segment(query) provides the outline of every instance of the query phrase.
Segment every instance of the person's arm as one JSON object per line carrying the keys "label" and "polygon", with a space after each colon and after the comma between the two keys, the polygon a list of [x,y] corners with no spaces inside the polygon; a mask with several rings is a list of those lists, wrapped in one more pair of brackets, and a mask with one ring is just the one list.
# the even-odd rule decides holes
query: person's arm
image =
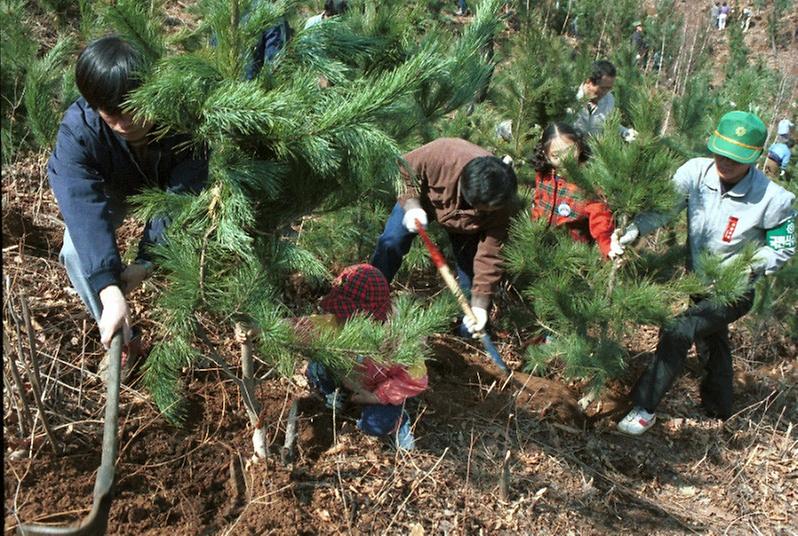
{"label": "person's arm", "polygon": [[785,191],[779,198],[772,200],[762,221],[765,228],[765,244],[757,250],[752,266],[753,273],[757,275],[769,275],[777,271],[795,254],[796,238],[796,212],[792,207],[795,198],[793,194]]}
{"label": "person's arm", "polygon": [[684,164],[677,170],[672,179],[672,182],[679,196],[677,203],[671,211],[666,213],[643,213],[634,218],[634,223],[641,236],[648,234],[665,225],[678,216],[687,206],[689,194],[694,185],[699,179],[701,175],[703,162],[698,159],[693,159]]}
{"label": "person's arm", "polygon": [[415,208],[421,208],[420,197],[421,199],[422,182],[426,180],[422,171],[423,164],[427,148],[423,146],[405,155],[400,163],[400,170],[404,191],[398,196],[398,200],[405,211]]}
{"label": "person's arm", "polygon": [[501,279],[503,274],[503,260],[501,256],[501,250],[507,235],[508,220],[507,225],[498,225],[485,230],[479,241],[473,263],[474,277],[472,287],[471,306],[487,310],[490,305],[494,289]]}
{"label": "person's arm", "polygon": [[604,257],[608,256],[610,251],[612,234],[614,230],[614,226],[613,217],[609,207],[602,201],[597,200],[587,203],[585,209],[588,215],[589,230],[590,234],[596,242],[600,251]]}
{"label": "person's arm", "polygon": [[55,147],[48,163],[48,177],[52,189],[91,289],[97,294],[110,285],[120,286],[120,276],[123,268],[116,242],[114,226],[110,215],[107,197],[104,190],[105,182],[94,159],[87,148],[91,143],[63,123],[57,135]]}
{"label": "person's arm", "polygon": [[[192,154],[176,164],[170,173],[166,186],[166,192],[178,194],[197,194],[206,186],[208,177],[208,156]],[[152,261],[151,250],[152,246],[163,242],[165,232],[171,220],[168,216],[160,216],[147,221],[139,244],[136,262],[144,265]]]}
{"label": "person's arm", "polygon": [[789,162],[791,158],[791,151],[788,147],[783,156],[781,162],[781,168],[782,170],[786,170],[788,166]]}
{"label": "person's arm", "polygon": [[84,134],[76,133],[66,124],[62,124],[58,133],[54,150],[48,163],[48,178],[89,285],[98,296],[102,305],[102,313],[98,322],[102,344],[108,347],[115,332],[122,329],[124,342],[129,341],[131,335],[130,324],[130,312],[124,296],[122,280],[123,267],[116,243],[115,231],[109,210],[107,197],[104,190],[105,182],[98,169],[98,164],[90,152],[91,140],[84,138]]}

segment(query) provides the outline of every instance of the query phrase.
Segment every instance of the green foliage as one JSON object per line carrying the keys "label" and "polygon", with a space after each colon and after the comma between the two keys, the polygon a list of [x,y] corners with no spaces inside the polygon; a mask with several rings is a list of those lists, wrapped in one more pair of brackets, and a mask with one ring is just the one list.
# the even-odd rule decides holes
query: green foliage
{"label": "green foliage", "polygon": [[[604,200],[609,206],[621,226],[631,217],[642,212],[661,212],[669,210],[675,203],[675,193],[669,179],[677,167],[675,156],[662,142],[658,134],[663,109],[656,105],[657,99],[648,91],[641,91],[631,106],[633,125],[639,134],[635,143],[626,143],[618,136],[619,118],[617,113],[607,121],[602,135],[591,144],[593,156],[586,166],[579,166],[574,162],[565,162],[566,176],[589,193]],[[655,106],[647,112],[653,101]]]}
{"label": "green foliage", "polygon": [[[193,339],[199,316],[228,327],[241,320],[255,324],[264,333],[259,344],[262,358],[288,373],[293,365],[289,333],[278,321],[286,309],[281,292],[285,279],[297,272],[315,284],[330,277],[327,266],[312,253],[331,241],[343,244],[358,231],[333,232],[324,216],[391,193],[399,179],[400,141],[426,130],[426,125],[472,99],[492,67],[481,54],[497,27],[498,0],[486,0],[477,10],[475,20],[456,41],[423,34],[414,41],[384,40],[378,35],[357,36],[349,24],[365,25],[361,17],[340,17],[298,33],[285,50],[254,81],[241,80],[256,27],[271,24],[290,7],[290,3],[262,4],[209,0],[201,4],[206,32],[214,37],[215,46],[204,46],[184,54],[162,56],[164,37],[155,31],[159,21],[134,8],[116,10],[125,17],[117,22],[151,52],[154,63],[144,84],[130,96],[129,103],[139,116],[160,125],[159,134],[190,131],[198,148],[206,144],[211,152],[209,186],[194,199],[149,191],[137,197],[139,215],[165,214],[174,220],[167,233],[168,246],[156,249],[167,277],[167,288],[157,303],[157,315],[169,326],[179,326],[179,346],[172,337],[159,344],[145,377],[162,409],[177,404],[180,369],[198,356],[180,350]],[[332,362],[342,357],[332,350],[376,352],[377,358],[405,362],[424,353],[418,342],[431,330],[441,328],[440,307],[433,306],[428,313],[400,302],[396,322],[381,328],[356,319],[347,324],[318,358]],[[390,45],[400,47],[389,56],[396,61],[371,63],[370,51]],[[353,225],[379,219],[374,209],[350,212]],[[299,221],[312,221],[310,240],[295,230]],[[318,84],[320,74],[333,83],[329,88]],[[168,416],[179,421],[179,412]]]}
{"label": "green foliage", "polygon": [[369,357],[379,363],[395,363],[411,367],[432,357],[427,341],[428,337],[447,328],[458,309],[455,300],[447,294],[434,300],[426,307],[405,293],[394,300],[394,311],[384,324],[364,315],[354,315],[341,327],[320,328],[318,335],[306,343],[294,343],[295,348],[311,359],[318,361],[331,369],[333,373],[342,376],[347,374],[356,364],[359,356]]}
{"label": "green foliage", "polygon": [[622,341],[633,333],[639,324],[663,324],[671,317],[671,305],[682,296],[681,289],[670,283],[662,284],[642,274],[632,262],[619,270],[603,260],[594,246],[574,241],[567,231],[548,227],[544,221],[532,221],[526,213],[514,219],[510,234],[511,238],[504,251],[507,270],[534,311],[536,322],[549,336],[549,343],[530,346],[527,352],[527,368],[536,373],[544,373],[553,361],[562,362],[565,377],[589,379],[593,385],[600,386],[623,370],[626,354]]}
{"label": "green foliage", "polygon": [[756,249],[751,243],[750,245],[734,257],[725,262],[720,258],[704,250],[695,263],[695,272],[708,291],[712,301],[723,306],[731,304],[744,294],[751,286],[749,269],[753,262]]}
{"label": "green foliage", "polygon": [[714,120],[713,111],[717,106],[716,102],[717,98],[712,91],[710,85],[711,77],[709,73],[700,73],[689,78],[686,83],[684,94],[680,97],[674,97],[672,105],[672,113],[673,129],[668,141],[682,156],[688,158],[706,154],[706,140],[714,127]]}
{"label": "green foliage", "polygon": [[577,88],[586,77],[588,57],[573,57],[573,52],[561,37],[534,25],[529,25],[510,48],[506,56],[514,58],[513,62],[497,76],[494,92],[491,98],[502,117],[512,119],[513,140],[508,147],[510,155],[516,158],[528,156],[533,150],[541,131],[551,122],[563,120],[569,108],[575,107]]}
{"label": "green foliage", "polygon": [[28,65],[34,60],[37,49],[35,44],[29,37],[30,29],[25,19],[25,0],[1,0],[0,5],[0,46],[3,52],[3,59],[0,71],[0,91],[2,95],[0,102],[0,111],[2,115],[1,140],[3,165],[9,163],[25,138],[25,130],[23,126],[24,116],[21,110],[25,75]]}
{"label": "green foliage", "polygon": [[36,144],[42,148],[49,148],[54,141],[61,119],[60,114],[53,114],[54,110],[63,109],[76,98],[77,92],[71,84],[66,95],[61,94],[66,76],[67,63],[75,49],[75,44],[71,38],[62,38],[41,58],[33,62],[29,67],[26,73],[24,102],[30,127]]}
{"label": "green foliage", "polygon": [[119,0],[105,9],[101,16],[104,25],[113,28],[117,35],[134,45],[143,55],[145,59],[145,65],[151,65],[165,54],[165,45],[162,31],[164,7],[163,1],[154,1],[147,3],[137,0]]}
{"label": "green foliage", "polygon": [[726,32],[728,39],[730,55],[725,67],[725,71],[727,80],[733,79],[742,70],[748,66],[748,59],[750,51],[745,44],[742,29],[738,24],[732,23],[727,26]]}

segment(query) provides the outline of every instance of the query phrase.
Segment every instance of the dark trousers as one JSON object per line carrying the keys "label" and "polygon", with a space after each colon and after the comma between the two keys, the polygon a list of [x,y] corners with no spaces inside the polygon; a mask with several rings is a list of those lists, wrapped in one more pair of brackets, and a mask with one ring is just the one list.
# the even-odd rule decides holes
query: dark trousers
{"label": "dark trousers", "polygon": [[[398,202],[392,210],[383,232],[378,241],[376,249],[371,260],[371,264],[380,270],[390,283],[401,266],[403,258],[409,251],[416,234],[408,231],[402,222],[405,212]],[[455,256],[457,278],[461,288],[468,294],[470,291],[474,274],[473,265],[479,241],[479,234],[469,235],[447,233]]]}
{"label": "dark trousers", "polygon": [[752,288],[735,302],[727,306],[714,305],[707,299],[696,300],[690,308],[675,319],[672,324],[662,330],[654,358],[639,379],[632,392],[634,404],[652,413],[682,371],[690,346],[695,342],[699,358],[706,370],[706,375],[700,386],[702,402],[709,415],[727,419],[732,413],[733,383],[733,371],[731,350],[728,335],[728,325],[747,313],[753,304],[754,292]]}
{"label": "dark trousers", "polygon": [[[393,433],[403,424],[410,420],[402,405],[380,404],[368,404],[362,406],[361,417],[356,424],[366,435],[377,436],[384,436]],[[310,361],[305,375],[312,386],[324,395],[332,394],[338,386],[330,373],[320,362]]]}

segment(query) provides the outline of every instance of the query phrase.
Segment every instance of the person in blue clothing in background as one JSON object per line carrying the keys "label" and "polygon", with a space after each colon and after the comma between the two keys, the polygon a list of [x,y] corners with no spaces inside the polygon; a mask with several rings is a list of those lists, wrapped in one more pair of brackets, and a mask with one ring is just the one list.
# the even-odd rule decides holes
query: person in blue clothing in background
{"label": "person in blue clothing in background", "polygon": [[794,126],[792,122],[787,119],[783,119],[778,124],[777,137],[774,143],[769,147],[764,169],[767,174],[772,177],[780,176],[784,177],[791,158],[791,150],[794,145],[794,141],[791,137],[791,130]]}
{"label": "person in blue clothing in background", "polygon": [[766,173],[772,177],[780,176],[784,177],[791,158],[791,149],[795,142],[787,136],[783,135],[779,135],[773,144],[770,145],[764,169]]}
{"label": "person in blue clothing in background", "polygon": [[136,119],[124,105],[127,95],[140,84],[139,74],[144,66],[143,56],[134,46],[119,37],[109,36],[91,42],[79,55],[75,69],[76,81],[81,97],[68,108],[59,129],[54,148],[47,166],[48,178],[66,225],[60,258],[72,284],[98,324],[103,345],[108,347],[115,332],[121,328],[126,346],[122,361],[130,362],[138,349],[137,344],[130,344],[132,318],[126,295],[136,288],[152,273],[151,248],[162,240],[169,220],[156,217],[146,223],[135,260],[127,266],[122,262],[116,240],[115,231],[125,218],[127,198],[147,187],[157,187],[173,192],[198,192],[206,182],[208,173],[207,155],[195,153],[185,147],[190,138],[186,135],[170,135],[157,140],[149,135],[155,125]]}

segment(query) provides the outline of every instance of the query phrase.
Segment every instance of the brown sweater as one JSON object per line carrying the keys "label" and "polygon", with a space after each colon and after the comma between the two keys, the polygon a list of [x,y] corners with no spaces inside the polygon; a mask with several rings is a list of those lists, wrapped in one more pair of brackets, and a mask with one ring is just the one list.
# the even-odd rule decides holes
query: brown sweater
{"label": "brown sweater", "polygon": [[399,202],[404,206],[408,199],[417,198],[431,220],[436,221],[451,233],[469,235],[478,233],[480,237],[474,261],[474,278],[472,288],[472,305],[487,308],[495,287],[502,277],[503,271],[500,252],[508,230],[512,209],[508,208],[492,212],[481,212],[472,208],[460,208],[468,205],[461,199],[459,179],[464,167],[474,158],[493,155],[484,149],[465,140],[454,138],[440,138],[403,155],[409,167],[401,166],[406,189],[405,193],[399,197]]}

